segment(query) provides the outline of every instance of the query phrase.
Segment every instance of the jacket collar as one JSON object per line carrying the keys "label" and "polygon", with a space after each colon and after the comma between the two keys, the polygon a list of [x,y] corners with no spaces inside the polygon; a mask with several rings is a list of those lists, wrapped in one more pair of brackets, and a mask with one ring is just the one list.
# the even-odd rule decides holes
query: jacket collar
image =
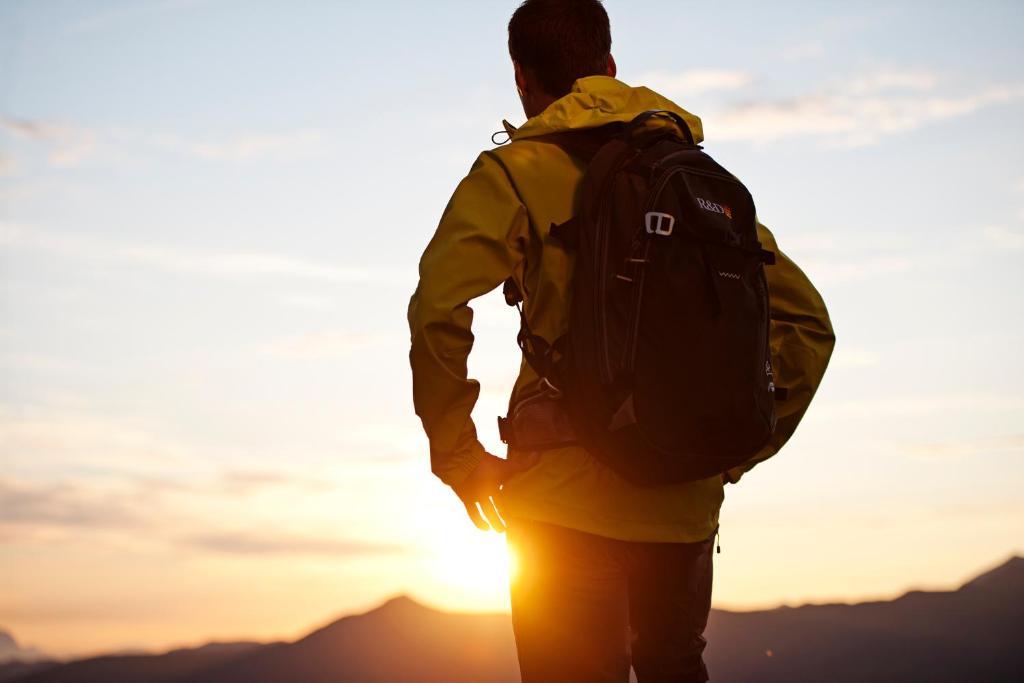
{"label": "jacket collar", "polygon": [[689,126],[697,144],[703,140],[703,131],[700,119],[659,94],[645,87],[632,87],[614,78],[607,76],[590,76],[577,80],[569,93],[551,104],[540,114],[529,119],[517,129],[503,120],[503,125],[513,141],[564,131],[591,128],[614,122],[628,122],[641,113],[653,109],[666,109],[681,115]]}

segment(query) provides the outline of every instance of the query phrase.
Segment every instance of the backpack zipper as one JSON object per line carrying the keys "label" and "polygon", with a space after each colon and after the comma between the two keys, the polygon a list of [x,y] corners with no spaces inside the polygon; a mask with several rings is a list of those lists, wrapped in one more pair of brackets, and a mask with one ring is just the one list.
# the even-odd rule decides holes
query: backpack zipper
{"label": "backpack zipper", "polygon": [[[603,219],[597,225],[597,236],[600,241],[599,249],[595,249],[598,268],[600,274],[598,295],[595,299],[600,332],[599,338],[601,347],[601,356],[603,363],[603,375],[606,383],[611,383],[613,376],[609,347],[606,308],[607,286],[608,275],[607,262],[608,237],[607,220]],[[604,216],[607,212],[598,215]]]}
{"label": "backpack zipper", "polygon": [[[632,321],[623,354],[622,367],[625,372],[632,372],[635,365],[636,343],[640,321],[642,299],[644,290],[645,272],[644,266],[647,262],[649,254],[650,240],[646,239],[640,274],[637,283],[637,290],[633,300],[631,312]],[[677,174],[688,173],[710,177],[726,181],[742,186],[735,178],[726,174],[679,166],[666,170],[657,181],[649,196],[645,211],[650,211],[656,203],[668,182]],[[637,227],[636,235],[641,235],[641,228]],[[665,158],[667,159],[684,152],[680,152]]]}
{"label": "backpack zipper", "polygon": [[641,314],[642,297],[645,289],[646,267],[650,251],[650,240],[644,243],[643,255],[639,259],[631,258],[630,262],[637,264],[638,274],[636,280],[636,288],[631,307],[632,324],[629,329],[621,364],[626,373],[632,372],[636,353],[635,349]]}

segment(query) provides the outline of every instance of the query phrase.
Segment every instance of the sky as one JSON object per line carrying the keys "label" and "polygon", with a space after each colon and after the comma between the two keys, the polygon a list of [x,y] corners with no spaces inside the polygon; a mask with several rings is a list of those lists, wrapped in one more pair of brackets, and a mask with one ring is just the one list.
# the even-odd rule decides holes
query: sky
{"label": "sky", "polygon": [[[412,409],[405,311],[419,258],[451,193],[503,119],[523,122],[504,41],[514,2],[247,2],[223,0],[0,2],[0,624],[22,641],[60,655],[198,643],[211,638],[287,638],[401,592],[446,610],[507,610],[507,565],[502,536],[475,530],[455,496],[430,474],[426,440]],[[839,339],[830,369],[798,433],[779,455],[727,489],[716,568],[715,605],[734,609],[891,597],[911,588],[948,588],[1024,549],[1024,98],[1024,5],[1018,2],[607,2],[620,80],[654,88],[704,119],[707,150],[751,188],[761,219],[824,295]],[[503,454],[495,429],[517,369],[516,316],[494,292],[478,301],[470,372],[484,387],[474,416],[486,447]]]}

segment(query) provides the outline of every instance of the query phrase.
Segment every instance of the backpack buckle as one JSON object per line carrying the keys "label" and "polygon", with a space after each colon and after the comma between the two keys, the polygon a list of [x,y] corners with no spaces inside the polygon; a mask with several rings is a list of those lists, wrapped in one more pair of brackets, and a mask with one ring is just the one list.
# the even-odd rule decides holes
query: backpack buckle
{"label": "backpack buckle", "polygon": [[511,307],[515,307],[524,300],[520,289],[513,277],[508,277],[503,284],[503,294],[506,304]]}

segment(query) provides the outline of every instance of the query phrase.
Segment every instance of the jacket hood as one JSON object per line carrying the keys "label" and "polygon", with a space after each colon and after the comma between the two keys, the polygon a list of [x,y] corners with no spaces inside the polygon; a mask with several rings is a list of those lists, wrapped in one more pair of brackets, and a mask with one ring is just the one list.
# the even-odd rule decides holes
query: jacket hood
{"label": "jacket hood", "polygon": [[570,93],[552,103],[540,114],[527,120],[518,130],[503,121],[512,141],[564,131],[591,128],[615,122],[628,122],[645,111],[653,109],[669,110],[682,116],[690,128],[696,143],[703,141],[702,121],[666,98],[645,87],[632,87],[614,78],[607,76],[590,76],[576,80]]}

